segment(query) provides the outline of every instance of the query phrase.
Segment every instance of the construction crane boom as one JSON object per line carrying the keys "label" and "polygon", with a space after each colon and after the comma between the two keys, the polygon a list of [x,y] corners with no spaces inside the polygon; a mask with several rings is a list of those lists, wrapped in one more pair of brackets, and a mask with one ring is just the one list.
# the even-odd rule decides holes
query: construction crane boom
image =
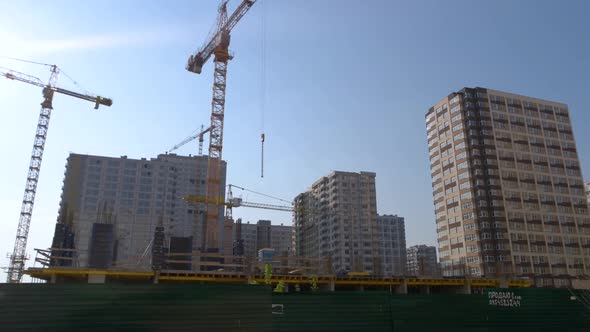
{"label": "construction crane boom", "polygon": [[[214,34],[201,48],[196,54],[190,56],[187,64],[186,69],[194,73],[200,74],[202,70],[202,67],[214,53],[215,49],[222,41],[224,32],[229,34],[236,25],[254,4],[257,0],[245,0],[239,5],[231,16],[227,20],[226,7],[229,0],[223,0],[220,5],[220,18],[225,17],[226,21],[218,19],[217,25],[218,25],[217,31]],[[225,15],[221,14],[225,11]]]}
{"label": "construction crane boom", "polygon": [[293,212],[294,208],[291,206],[286,206],[269,204],[250,202],[244,201],[243,202],[241,198],[233,198],[235,199],[231,202],[228,203],[233,207],[245,207],[265,209],[283,211],[289,212]]}
{"label": "construction crane boom", "polygon": [[199,138],[199,156],[202,155],[202,151],[204,139],[204,135],[210,131],[210,127],[206,128],[208,129],[203,129],[203,126],[201,126],[201,132],[197,134],[190,136],[179,143],[167,151],[166,152],[166,153],[170,153],[178,149],[188,143],[197,138]]}
{"label": "construction crane boom", "polygon": [[188,71],[195,73],[201,73],[202,67],[210,57],[214,54],[214,67],[213,93],[211,108],[211,123],[210,127],[206,190],[206,212],[201,246],[202,250],[209,250],[214,251],[219,249],[218,240],[218,228],[220,220],[220,214],[223,214],[223,205],[218,203],[224,201],[221,189],[221,169],[223,142],[223,130],[225,111],[225,103],[227,68],[228,62],[234,57],[229,54],[230,34],[232,30],[240,20],[254,4],[257,0],[243,0],[231,16],[227,16],[227,6],[228,0],[222,0],[218,10],[217,27],[213,35],[195,55],[190,55],[186,67]]}
{"label": "construction crane boom", "polygon": [[38,78],[30,75],[6,68],[0,67],[0,76],[4,76],[5,78],[33,85],[44,88],[44,94],[47,94],[51,92],[54,92],[93,102],[95,102],[95,109],[98,109],[99,105],[112,106],[112,100],[108,98],[103,98],[103,97],[80,93],[57,87],[45,84]]}
{"label": "construction crane boom", "polygon": [[95,110],[101,105],[112,106],[112,100],[98,96],[87,95],[56,87],[59,71],[58,66],[52,65],[50,67],[51,75],[48,83],[44,84],[36,77],[16,71],[4,68],[0,68],[0,75],[9,79],[14,80],[44,88],[43,89],[43,95],[44,99],[42,103],[31,156],[20,214],[16,237],[13,252],[10,256],[10,263],[8,270],[7,283],[19,283],[22,277],[26,260],[26,248],[38,181],[40,172],[41,165],[51,112],[53,109],[53,97],[55,92],[96,103],[95,104]]}
{"label": "construction crane boom", "polygon": [[290,203],[289,201],[276,197],[251,190],[235,185],[229,184],[228,189],[227,200],[217,200],[206,197],[205,196],[189,195],[183,198],[187,202],[198,204],[198,203],[215,204],[225,205],[227,209],[227,216],[232,217],[232,208],[237,207],[245,207],[265,209],[290,212],[295,211],[293,206],[279,205],[243,201],[242,198],[237,197],[233,197],[232,188],[236,188],[256,194],[288,203]]}
{"label": "construction crane boom", "polygon": [[205,196],[188,195],[183,199],[191,203],[197,203],[217,204],[224,205],[229,208],[240,207],[245,207],[265,209],[273,210],[290,212],[294,212],[294,208],[291,206],[276,205],[263,203],[250,202],[244,201],[240,198],[232,198],[225,201],[208,200]]}

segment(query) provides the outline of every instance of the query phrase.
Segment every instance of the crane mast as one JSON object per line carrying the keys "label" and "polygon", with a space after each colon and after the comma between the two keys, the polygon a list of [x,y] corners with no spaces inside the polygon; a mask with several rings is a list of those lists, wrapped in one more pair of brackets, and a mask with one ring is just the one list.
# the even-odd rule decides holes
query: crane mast
{"label": "crane mast", "polygon": [[56,87],[57,80],[59,75],[59,68],[55,65],[51,65],[50,70],[51,74],[47,84],[43,84],[38,78],[22,73],[4,68],[0,68],[0,75],[10,79],[37,86],[43,88],[43,100],[36,130],[21,208],[14,247],[11,255],[8,270],[7,283],[19,283],[22,277],[26,261],[26,248],[39,176],[51,113],[53,109],[53,97],[55,92],[90,101],[95,102],[95,110],[100,105],[112,106],[112,100],[98,96],[86,95]]}
{"label": "crane mast", "polygon": [[232,15],[228,19],[227,10],[228,0],[222,0],[218,10],[217,29],[213,35],[196,54],[190,56],[186,67],[188,71],[199,74],[204,64],[213,54],[214,58],[214,76],[212,94],[212,104],[208,163],[206,189],[206,220],[204,224],[204,232],[202,250],[212,249],[219,250],[218,231],[220,213],[223,214],[224,199],[221,189],[221,170],[225,105],[227,66],[232,57],[229,52],[230,36],[231,31],[257,0],[243,0]]}

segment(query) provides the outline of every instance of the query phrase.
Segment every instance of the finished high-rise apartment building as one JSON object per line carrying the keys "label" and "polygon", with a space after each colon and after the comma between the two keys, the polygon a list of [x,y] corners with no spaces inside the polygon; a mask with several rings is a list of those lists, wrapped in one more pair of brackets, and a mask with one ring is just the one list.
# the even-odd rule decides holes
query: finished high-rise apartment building
{"label": "finished high-rise apartment building", "polygon": [[379,243],[374,240],[377,235],[377,217],[375,180],[376,174],[371,172],[347,172],[335,171],[315,182],[309,190],[297,196],[294,201],[295,215],[294,219],[295,237],[295,251],[297,256],[307,258],[330,258],[335,273],[362,272],[381,274],[383,269],[379,255]]}
{"label": "finished high-rise apartment building", "polygon": [[436,252],[436,247],[424,245],[416,245],[411,247],[407,248],[407,273],[409,276],[430,277],[438,277],[438,268]]}
{"label": "finished high-rise apartment building", "polygon": [[275,257],[287,257],[293,255],[292,241],[293,233],[293,227],[284,225],[272,225],[270,220],[260,220],[256,223],[240,223],[235,226],[233,235],[234,243],[241,239],[242,247],[242,254],[247,257],[252,258],[257,256],[258,250],[270,248],[275,250]]}
{"label": "finished high-rise apartment building", "polygon": [[382,260],[381,266],[383,275],[388,276],[402,276],[406,274],[406,255],[405,218],[395,215],[379,215],[376,220],[377,226],[377,234],[376,239],[377,241],[378,255]]}
{"label": "finished high-rise apartment building", "polygon": [[577,152],[567,105],[559,103],[482,88],[465,88],[446,97],[428,110],[426,118],[440,262],[443,276],[530,277],[540,286],[564,286],[569,284],[570,279],[590,274],[590,219]]}

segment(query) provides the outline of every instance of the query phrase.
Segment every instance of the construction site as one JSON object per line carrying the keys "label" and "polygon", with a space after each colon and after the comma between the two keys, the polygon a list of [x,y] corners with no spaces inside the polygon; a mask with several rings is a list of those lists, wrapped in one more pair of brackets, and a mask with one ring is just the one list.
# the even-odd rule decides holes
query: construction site
{"label": "construction site", "polygon": [[[62,88],[58,83],[61,67],[40,63],[50,69],[48,82],[22,72],[0,66],[0,75],[9,80],[37,87],[42,91],[41,108],[35,134],[13,250],[9,255],[6,282],[0,290],[18,308],[32,307],[37,295],[44,301],[62,291],[63,306],[82,306],[84,296],[91,299],[96,308],[109,308],[119,297],[121,306],[136,306],[136,312],[125,316],[106,310],[104,315],[129,328],[143,318],[132,315],[155,315],[150,306],[171,305],[165,298],[169,295],[186,302],[187,307],[198,308],[214,316],[221,310],[228,310],[227,329],[289,331],[298,326],[314,331],[311,320],[332,326],[326,330],[356,331],[365,328],[338,316],[343,312],[367,322],[380,322],[370,330],[412,330],[416,328],[437,328],[415,318],[417,313],[450,312],[455,304],[465,310],[481,309],[482,314],[466,323],[465,328],[489,325],[505,331],[516,318],[503,312],[503,307],[519,308],[537,328],[556,327],[556,322],[538,324],[543,313],[549,318],[564,312],[579,326],[587,325],[589,317],[576,316],[590,304],[587,292],[572,289],[588,287],[588,280],[572,280],[567,289],[535,293],[535,280],[511,274],[502,274],[503,262],[497,262],[497,277],[481,276],[471,273],[465,261],[451,268],[465,275],[442,275],[435,260],[429,274],[407,273],[404,219],[395,215],[377,215],[375,173],[334,171],[318,180],[306,191],[288,200],[233,184],[226,174],[239,160],[223,160],[224,145],[240,143],[224,140],[224,121],[233,111],[226,112],[226,94],[234,93],[227,82],[234,53],[230,49],[231,33],[258,1],[240,0],[233,10],[229,10],[229,0],[220,0],[215,25],[201,47],[189,56],[185,67],[189,74],[201,74],[205,65],[213,66],[212,97],[210,101],[199,101],[202,109],[210,104],[210,122],[174,146],[152,158],[131,158],[72,153],[67,156],[60,204],[52,240],[43,248],[27,248],[30,228],[35,227],[34,208],[54,96],[61,95],[89,102],[94,109],[116,106],[117,99]],[[245,223],[235,215],[238,209],[253,209],[282,212],[293,223],[278,226],[260,217],[256,224]],[[260,132],[260,179],[264,178],[266,132]],[[329,308],[325,320],[308,308],[315,304]],[[11,314],[0,315],[10,325],[29,324]],[[177,153],[180,148],[198,142],[198,149],[186,156]],[[64,327],[68,319],[56,310],[52,317]],[[72,321],[81,321],[97,314],[89,309]],[[237,304],[230,309],[221,309],[224,301]],[[351,190],[350,202],[338,200]],[[534,299],[540,303],[534,307],[526,299]],[[45,325],[38,323],[34,328],[47,329]],[[175,318],[165,321],[173,327]],[[220,325],[226,317],[216,319]],[[444,324],[442,330],[453,328]],[[425,266],[415,266],[417,272]],[[418,309],[403,309],[404,305]]]}
{"label": "construction site", "polygon": [[[226,183],[227,164],[222,158],[228,64],[233,57],[229,49],[231,32],[257,1],[242,1],[232,13],[228,13],[228,1],[220,1],[216,26],[198,51],[189,57],[186,68],[189,73],[200,74],[204,65],[211,59],[214,67],[210,123],[156,158],[139,160],[71,154],[68,158],[59,213],[51,248],[35,248],[34,267],[26,269],[26,246],[42,159],[55,93],[90,101],[95,107],[113,105],[112,99],[66,90],[56,85],[60,71],[56,65],[49,66],[51,75],[47,85],[36,77],[5,68],[1,73],[5,78],[37,86],[43,89],[43,100],[32,153],[14,249],[10,256],[7,283],[19,283],[25,274],[52,283],[77,282],[110,282],[117,280],[141,282],[184,281],[235,283],[262,282],[265,271],[272,274],[270,284],[286,283],[301,286],[316,283],[334,290],[339,287],[397,287],[407,293],[406,287],[468,287],[528,287],[527,281],[491,280],[402,279],[406,271],[383,273],[381,264],[365,263],[362,256],[344,270],[344,261],[338,265],[324,250],[306,253],[302,246],[297,254],[294,229],[292,238],[283,239],[284,244],[281,252],[259,246],[245,254],[241,220],[233,220],[232,209],[242,207],[284,211],[295,220],[305,218],[311,220],[326,217],[326,211],[318,205],[298,205],[297,209],[287,200],[280,199],[282,205],[248,202],[233,196],[232,189],[250,190]],[[178,148],[198,140],[198,152],[193,156],[184,157],[173,154]],[[264,178],[264,154],[265,132],[260,134],[261,164],[260,176]],[[208,148],[203,156],[203,145],[208,138]],[[274,199],[278,198],[265,194],[252,192]],[[298,236],[313,236],[299,232]]]}

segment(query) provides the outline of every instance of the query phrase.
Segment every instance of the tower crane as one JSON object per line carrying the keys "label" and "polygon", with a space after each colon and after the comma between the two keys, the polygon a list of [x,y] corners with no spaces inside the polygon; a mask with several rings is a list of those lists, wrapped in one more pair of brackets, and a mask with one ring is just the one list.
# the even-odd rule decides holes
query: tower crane
{"label": "tower crane", "polygon": [[52,103],[55,92],[95,103],[94,109],[98,109],[99,105],[112,106],[112,100],[108,98],[75,92],[57,87],[56,84],[60,70],[56,65],[49,65],[51,74],[48,83],[44,84],[41,80],[36,77],[6,68],[0,67],[0,75],[8,79],[33,85],[42,88],[43,98],[37,128],[35,134],[33,148],[28,171],[15,242],[13,252],[10,256],[10,263],[8,269],[7,283],[19,283],[22,277],[26,259],[26,247],[33,209],[41,165],[51,112],[54,109]]}
{"label": "tower crane", "polygon": [[205,245],[204,249],[218,250],[218,234],[219,214],[223,212],[223,206],[224,198],[221,194],[221,165],[222,157],[223,137],[227,68],[227,63],[234,57],[229,53],[230,35],[232,30],[240,20],[256,2],[256,0],[243,0],[229,18],[227,12],[227,4],[229,0],[222,0],[218,10],[217,25],[212,37],[208,39],[197,53],[189,57],[186,69],[191,72],[200,74],[203,66],[213,54],[215,67],[214,74],[209,149],[209,155],[207,172],[206,193],[206,221],[204,225]]}
{"label": "tower crane", "polygon": [[190,136],[179,143],[167,151],[166,152],[166,153],[170,153],[178,149],[193,140],[197,138],[199,138],[199,154],[197,155],[201,156],[202,154],[204,139],[204,135],[210,131],[210,127],[206,128],[205,130],[203,124],[201,127],[201,133]]}
{"label": "tower crane", "polygon": [[[294,212],[293,206],[282,205],[278,205],[262,203],[243,201],[243,199],[238,197],[233,197],[232,188],[234,187],[245,191],[249,191],[257,194],[275,199],[288,203],[290,202],[279,198],[256,192],[252,191],[236,185],[228,184],[228,191],[227,200],[224,200],[220,203],[226,207],[226,216],[231,219],[232,215],[232,208],[237,207],[245,207],[265,209],[289,212]],[[182,199],[186,201],[192,203],[205,203],[210,204],[215,201],[205,196],[188,195]]]}
{"label": "tower crane", "polygon": [[[232,218],[232,211],[234,207],[247,207],[280,211],[291,212],[295,212],[294,206],[268,204],[243,201],[242,198],[237,197],[233,197],[232,187],[235,187],[239,189],[282,201],[288,203],[288,201],[275,197],[250,190],[235,185],[229,184],[228,189],[227,200],[222,203],[226,208],[226,216],[230,221]],[[239,256],[243,255],[243,244],[241,232],[241,219],[238,219],[235,225],[236,242],[234,244],[234,255]],[[209,203],[207,197],[203,196],[189,195],[183,198],[187,202],[195,204]]]}

